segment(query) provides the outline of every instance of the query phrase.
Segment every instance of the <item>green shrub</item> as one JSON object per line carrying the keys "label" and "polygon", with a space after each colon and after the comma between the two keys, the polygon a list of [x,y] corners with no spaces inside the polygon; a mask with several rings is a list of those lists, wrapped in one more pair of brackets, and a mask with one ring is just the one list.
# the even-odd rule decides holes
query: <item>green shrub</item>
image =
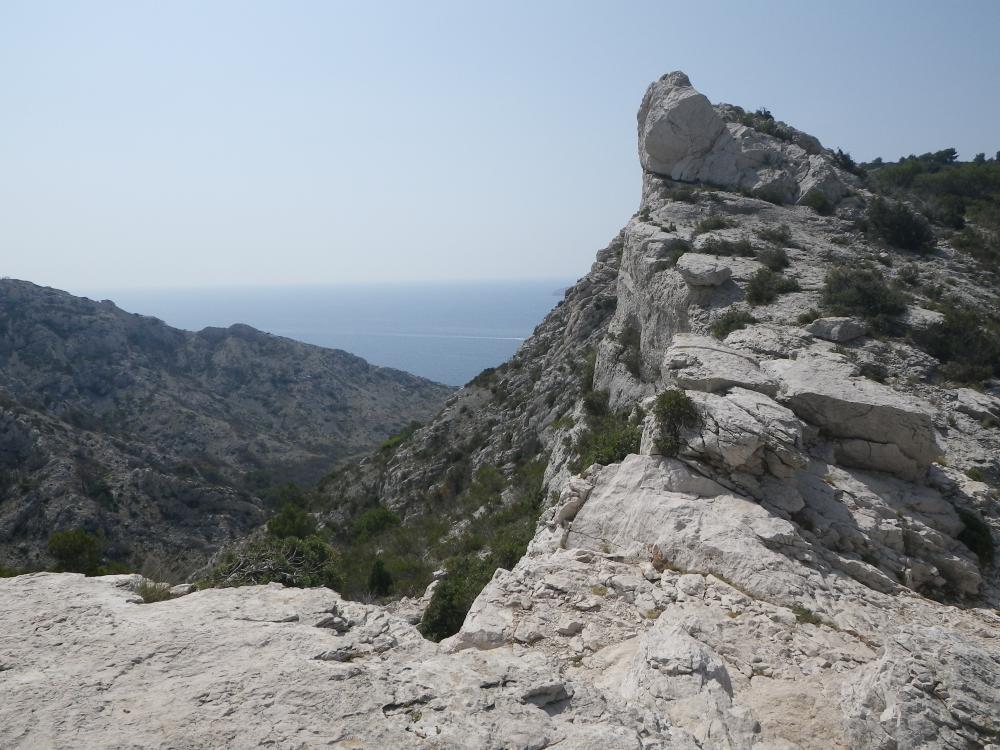
{"label": "green shrub", "polygon": [[696,427],[700,422],[700,416],[694,403],[684,391],[675,389],[663,392],[657,396],[653,411],[659,426],[659,433],[656,443],[656,448],[663,456],[676,456],[682,446],[680,435],[683,429]]}
{"label": "green shrub", "polygon": [[618,342],[622,345],[622,349],[618,356],[618,361],[622,363],[634,378],[640,378],[641,354],[641,334],[638,328],[631,324],[625,326],[618,338]]}
{"label": "green shrub", "polygon": [[710,331],[713,336],[721,340],[728,336],[731,332],[745,328],[749,324],[757,323],[759,321],[755,317],[746,311],[735,309],[731,309],[722,314],[710,327]]}
{"label": "green shrub", "polygon": [[704,233],[721,229],[730,228],[736,226],[735,222],[723,216],[711,215],[701,220],[696,226],[694,230],[694,235],[699,235]]}
{"label": "green shrub", "polygon": [[834,206],[825,194],[817,190],[812,190],[800,199],[800,204],[813,209],[818,215],[827,216],[833,214]]}
{"label": "green shrub", "polygon": [[48,542],[48,551],[55,558],[58,571],[82,573],[86,575],[96,575],[100,568],[104,543],[102,538],[78,528],[60,532],[53,532],[50,536]]}
{"label": "green shrub", "polygon": [[868,233],[892,246],[918,253],[927,253],[933,250],[934,234],[926,221],[912,212],[904,204],[885,200],[877,196],[871,203],[866,213],[865,222]]}
{"label": "green shrub", "polygon": [[698,192],[691,188],[687,187],[681,187],[668,191],[667,196],[670,200],[695,204],[699,202],[699,196]]}
{"label": "green shrub", "polygon": [[134,592],[143,599],[143,603],[153,603],[168,600],[172,598],[170,591],[171,587],[168,583],[156,582],[146,578],[142,577],[134,588]]}
{"label": "green shrub", "polygon": [[355,541],[364,541],[379,535],[389,528],[399,525],[401,521],[397,514],[386,508],[379,506],[367,511],[354,520],[352,527],[352,533]]}
{"label": "green shrub", "polygon": [[971,479],[978,482],[986,482],[987,478],[986,474],[980,467],[971,467],[964,473]]}
{"label": "green shrub", "polygon": [[790,129],[776,122],[770,111],[764,106],[753,112],[740,112],[737,121],[746,126],[786,142],[792,141],[794,136]]}
{"label": "green shrub", "polygon": [[12,577],[24,574],[26,571],[1,565],[0,566],[0,578],[5,578]]}
{"label": "green shrub", "polygon": [[961,508],[955,508],[964,526],[963,530],[958,534],[958,539],[978,557],[980,564],[984,567],[991,565],[995,558],[995,547],[990,528],[982,519],[972,512]]}
{"label": "green shrub", "polygon": [[811,610],[801,605],[796,604],[790,608],[795,616],[798,623],[820,625],[825,622]]}
{"label": "green shrub", "polygon": [[862,177],[866,177],[866,170],[855,162],[855,161],[848,152],[843,152],[839,147],[833,155],[833,160],[836,165],[848,172],[857,176]]}
{"label": "green shrub", "polygon": [[448,574],[435,588],[431,600],[423,614],[418,629],[424,637],[437,641],[457,633],[461,627],[468,611],[475,599],[492,577],[496,569],[489,560],[479,558],[475,556],[466,556],[449,562],[446,567]]}
{"label": "green shrub", "polygon": [[368,580],[368,588],[370,593],[376,596],[386,596],[390,594],[393,588],[393,577],[386,568],[383,561],[380,557],[375,559],[370,572]]}
{"label": "green shrub", "polygon": [[279,538],[291,537],[292,538],[303,539],[316,533],[317,525],[315,518],[308,512],[290,503],[285,503],[279,512],[270,518],[266,525],[268,533],[272,536]]}
{"label": "green shrub", "polygon": [[1000,332],[977,312],[967,308],[950,305],[945,309],[945,319],[913,333],[914,343],[942,362],[942,372],[946,377],[959,382],[975,382],[983,380],[994,374],[1000,374]]}
{"label": "green shrub", "polygon": [[963,231],[952,238],[952,242],[955,248],[982,262],[995,266],[1000,263],[1000,244],[996,237],[992,237],[985,232],[967,226]]}
{"label": "green shrub", "polygon": [[919,272],[915,264],[911,263],[899,269],[898,275],[898,279],[903,283],[909,286],[915,286],[919,281]]}
{"label": "green shrub", "polygon": [[226,587],[265,584],[275,582],[294,587],[310,587],[325,586],[336,589],[340,588],[343,581],[339,567],[340,559],[334,548],[314,535],[306,539],[270,537],[251,541],[226,552],[220,562],[207,576],[205,586]]}
{"label": "green shrub", "polygon": [[787,278],[766,268],[762,268],[755,273],[749,281],[746,293],[746,300],[753,305],[770,304],[781,294],[800,290],[798,282],[793,279]]}
{"label": "green shrub", "polygon": [[708,254],[712,254],[720,256],[737,257],[752,257],[758,252],[746,237],[734,241],[716,237],[711,237],[706,240],[700,248],[700,252]]}
{"label": "green shrub", "polygon": [[875,330],[885,332],[892,327],[892,318],[906,312],[907,298],[903,293],[886,285],[882,276],[877,270],[865,268],[851,268],[842,266],[831,269],[827,274],[821,296],[821,305],[829,314],[843,316],[858,316],[864,318]]}
{"label": "green shrub", "polygon": [[775,226],[769,226],[756,230],[756,235],[761,239],[765,241],[779,246],[790,247],[796,246],[792,242],[791,230],[787,224],[782,224]]}
{"label": "green shrub", "polygon": [[763,248],[757,251],[756,257],[758,261],[768,268],[773,271],[780,271],[790,266],[790,261],[784,248],[777,247],[775,248]]}
{"label": "green shrub", "polygon": [[641,437],[641,425],[632,423],[625,414],[608,413],[598,417],[593,417],[588,420],[588,428],[578,438],[574,446],[574,452],[578,455],[571,467],[576,473],[593,464],[606,465],[619,462],[629,454],[638,453]]}
{"label": "green shrub", "polygon": [[593,384],[596,362],[596,351],[590,349],[586,354],[581,365],[580,372],[579,385],[582,391],[589,391],[593,388]]}
{"label": "green shrub", "polygon": [[382,443],[378,449],[379,453],[386,454],[391,454],[403,443],[412,436],[415,431],[421,427],[421,423],[417,421],[411,421],[409,425],[401,431],[391,436]]}

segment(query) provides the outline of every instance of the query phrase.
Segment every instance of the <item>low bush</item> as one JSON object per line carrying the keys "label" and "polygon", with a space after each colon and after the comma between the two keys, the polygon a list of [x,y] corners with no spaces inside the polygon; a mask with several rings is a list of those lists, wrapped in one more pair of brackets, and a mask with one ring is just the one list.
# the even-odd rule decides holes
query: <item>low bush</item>
{"label": "low bush", "polygon": [[696,226],[694,230],[694,236],[721,229],[730,228],[736,226],[735,222],[723,216],[711,215],[701,220]]}
{"label": "low bush", "polygon": [[429,603],[422,616],[418,629],[424,637],[435,641],[439,641],[458,632],[473,602],[492,577],[496,569],[492,561],[474,556],[465,556],[451,561],[446,565],[447,575],[436,587]]}
{"label": "low bush", "polygon": [[902,203],[894,202],[878,197],[871,202],[866,213],[865,225],[869,234],[895,247],[923,254],[933,250],[934,236],[929,224],[921,217],[915,214]]}
{"label": "low bush", "polygon": [[790,607],[798,623],[806,624],[821,625],[824,621],[810,609],[797,604]]}
{"label": "low bush", "polygon": [[391,454],[403,443],[412,436],[415,431],[421,427],[421,423],[417,421],[411,421],[409,425],[401,431],[387,438],[380,446],[378,452],[384,454]]}
{"label": "low bush", "polygon": [[863,317],[876,331],[887,332],[892,328],[892,318],[905,312],[907,305],[907,298],[901,291],[888,287],[879,271],[867,268],[852,268],[841,266],[830,270],[827,274],[821,296],[821,304],[825,311],[833,315]]}
{"label": "low bush", "polygon": [[104,545],[103,539],[82,529],[78,528],[59,532],[53,532],[48,539],[48,552],[55,558],[57,570],[64,572],[82,573],[86,575],[95,575],[99,573],[101,564]]}
{"label": "low bush", "polygon": [[1000,242],[996,237],[992,237],[987,233],[967,226],[962,232],[957,234],[952,238],[952,242],[956,249],[982,262],[990,264],[996,267],[1000,262]]}
{"label": "low bush", "polygon": [[580,435],[574,446],[574,451],[577,455],[571,466],[573,472],[578,472],[593,464],[606,465],[619,462],[628,455],[638,452],[641,438],[641,425],[630,420],[628,415],[610,412],[599,416],[589,416],[587,429]]}
{"label": "low bush", "polygon": [[171,587],[168,583],[156,582],[146,578],[142,577],[134,587],[134,593],[141,597],[144,603],[153,603],[168,600],[172,598],[170,591]]}
{"label": "low bush", "polygon": [[753,112],[742,112],[738,117],[738,122],[746,126],[786,142],[792,141],[794,136],[791,130],[785,126],[778,123],[767,108],[762,107]]}
{"label": "low bush", "polygon": [[756,230],[756,235],[761,239],[765,241],[779,246],[788,247],[795,247],[792,241],[791,230],[787,224],[782,224],[775,226],[769,226]]}
{"label": "low bush", "polygon": [[366,511],[354,520],[351,529],[355,541],[364,541],[380,534],[389,528],[400,524],[401,520],[397,514],[381,506]]}
{"label": "low bush", "polygon": [[715,337],[721,340],[734,331],[742,329],[751,324],[759,322],[754,316],[744,310],[733,309],[725,312],[713,322],[710,328],[710,333]]}
{"label": "low bush", "polygon": [[756,259],[769,269],[773,271],[780,271],[790,266],[790,261],[785,250],[779,246],[774,248],[763,248],[757,251]]}
{"label": "low bush", "polygon": [[818,215],[827,216],[833,213],[834,207],[833,203],[828,199],[826,195],[817,190],[812,190],[800,199],[800,204],[813,209]]}
{"label": "low bush", "polygon": [[800,286],[796,280],[787,278],[767,268],[762,268],[755,273],[749,281],[746,293],[746,300],[753,305],[770,304],[781,294],[800,290]]}
{"label": "low bush", "polygon": [[667,191],[667,196],[670,200],[694,204],[699,202],[699,195],[697,191],[688,187],[681,187]]}
{"label": "low bush", "polygon": [[369,574],[368,583],[368,588],[370,593],[376,596],[387,596],[392,592],[393,586],[393,577],[387,569],[381,557],[375,559]]}
{"label": "low bush", "polygon": [[736,240],[729,240],[717,237],[710,237],[701,246],[700,251],[701,253],[732,257],[754,257],[758,251],[747,238],[743,238]]}
{"label": "low bush", "polygon": [[948,378],[959,382],[974,383],[988,378],[995,374],[1000,376],[1000,332],[995,325],[974,310],[953,305],[946,306],[944,320],[912,333],[913,340],[921,348],[942,362],[942,373]]}
{"label": "low bush", "polygon": [[317,527],[316,519],[303,509],[287,502],[281,510],[267,521],[266,527],[269,534],[280,539],[288,537],[302,539],[315,534]]}
{"label": "low bush", "polygon": [[617,338],[622,347],[617,359],[622,363],[633,377],[640,378],[641,356],[641,333],[638,328],[633,325],[626,325]]}
{"label": "low bush", "polygon": [[675,456],[679,453],[682,443],[680,435],[683,429],[696,427],[700,422],[700,416],[694,403],[683,390],[674,389],[663,392],[657,396],[653,411],[659,425],[659,434],[656,441],[656,447],[660,454],[667,456]]}
{"label": "low bush", "polygon": [[314,536],[306,539],[296,539],[291,537],[280,539],[272,537],[251,541],[226,552],[220,562],[209,573],[205,582],[206,586],[226,587],[265,584],[275,582],[294,587],[308,587],[325,586],[340,590],[342,578],[339,568],[340,559],[334,548],[318,537]]}

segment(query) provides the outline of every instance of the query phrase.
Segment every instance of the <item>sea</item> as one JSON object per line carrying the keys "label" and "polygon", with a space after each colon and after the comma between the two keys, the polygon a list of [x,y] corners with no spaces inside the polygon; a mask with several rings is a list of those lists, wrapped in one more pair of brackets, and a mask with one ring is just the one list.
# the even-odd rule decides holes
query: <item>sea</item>
{"label": "sea", "polygon": [[109,299],[127,311],[157,317],[172,326],[193,331],[210,326],[226,327],[235,323],[244,323],[264,331],[315,345],[346,350],[374,364],[400,369],[449,385],[463,385],[482,370],[505,362],[556,304],[572,282],[564,279],[522,281],[387,283],[336,285],[169,289],[90,289],[77,292],[93,299]]}

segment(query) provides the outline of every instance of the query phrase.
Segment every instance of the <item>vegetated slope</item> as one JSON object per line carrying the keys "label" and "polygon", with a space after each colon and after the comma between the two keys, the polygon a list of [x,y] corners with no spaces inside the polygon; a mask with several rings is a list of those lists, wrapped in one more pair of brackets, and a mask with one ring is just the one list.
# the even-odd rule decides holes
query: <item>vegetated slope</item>
{"label": "vegetated slope", "polygon": [[108,301],[96,302],[25,282],[6,279],[0,283],[0,562],[12,566],[49,564],[45,542],[52,531],[79,528],[103,535],[109,559],[134,565],[153,557],[181,570],[202,561],[220,545],[263,521],[266,497],[284,482],[313,483],[341,460],[367,452],[410,421],[428,419],[438,408],[451,389],[403,372],[376,367],[355,356],[266,334],[244,325],[190,332],[172,328],[157,319],[126,313]]}

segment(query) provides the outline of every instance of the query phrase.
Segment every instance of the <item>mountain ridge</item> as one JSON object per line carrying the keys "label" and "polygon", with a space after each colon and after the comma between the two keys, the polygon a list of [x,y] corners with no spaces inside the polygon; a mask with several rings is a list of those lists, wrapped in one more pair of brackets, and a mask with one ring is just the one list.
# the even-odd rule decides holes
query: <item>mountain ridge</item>
{"label": "mountain ridge", "polygon": [[[175,492],[239,507],[237,528],[244,533],[263,520],[264,504],[256,493],[291,480],[310,485],[344,459],[369,451],[412,420],[426,419],[450,389],[400,371],[375,367],[349,353],[296,342],[242,325],[191,332],[174,329],[155,318],[124,312],[108,301],[96,302],[26,282],[0,281],[0,392],[7,402],[5,441],[17,447],[9,449],[0,526],[11,541],[35,539],[19,553],[5,545],[4,562],[11,565],[37,564],[45,560],[45,536],[70,525],[105,531],[117,559],[128,558],[112,522],[138,497],[152,513],[157,506],[144,482],[159,482],[132,474],[152,469]],[[68,494],[78,498],[48,517],[47,499]],[[31,420],[46,424],[59,449],[49,451]],[[57,471],[54,464],[86,448],[93,441],[95,456],[75,456]],[[30,506],[37,515],[29,520],[24,509]],[[182,515],[197,515],[197,511],[176,509]],[[205,558],[217,540],[199,553]],[[154,535],[142,535],[155,547]],[[48,472],[38,462],[52,463]],[[179,538],[170,545],[182,549]]]}

